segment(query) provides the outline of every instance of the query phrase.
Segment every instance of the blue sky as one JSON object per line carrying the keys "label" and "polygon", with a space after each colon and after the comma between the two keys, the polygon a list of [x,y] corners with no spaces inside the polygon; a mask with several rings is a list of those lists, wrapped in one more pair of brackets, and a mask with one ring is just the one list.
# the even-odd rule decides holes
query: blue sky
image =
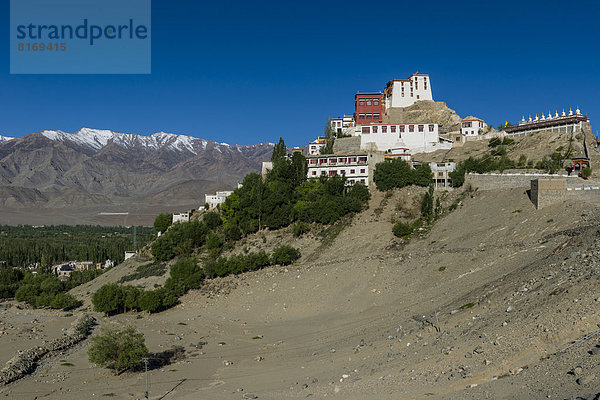
{"label": "blue sky", "polygon": [[[352,113],[355,91],[381,91],[389,79],[404,79],[417,70],[430,75],[434,99],[446,102],[462,116],[477,115],[495,126],[507,120],[515,122],[524,115],[577,106],[594,121],[600,108],[599,4],[584,0],[571,5],[558,1],[530,2],[464,2],[456,1],[402,2],[304,1],[300,2],[152,0],[152,75],[9,75],[9,30],[4,29],[0,44],[6,50],[0,53],[0,135],[19,136],[45,129],[76,130],[83,126],[130,133],[149,134],[160,131],[189,135],[223,142],[245,144],[277,140],[282,135],[288,145],[302,145],[322,133],[327,117]],[[9,1],[0,2],[0,24],[9,25]]]}

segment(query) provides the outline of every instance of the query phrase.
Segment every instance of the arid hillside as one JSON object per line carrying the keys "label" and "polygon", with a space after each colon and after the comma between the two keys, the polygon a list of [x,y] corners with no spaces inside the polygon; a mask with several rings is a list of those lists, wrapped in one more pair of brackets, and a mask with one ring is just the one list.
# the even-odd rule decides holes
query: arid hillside
{"label": "arid hillside", "polygon": [[[598,336],[560,354],[572,342],[598,330],[598,284],[600,277],[600,211],[588,204],[568,202],[536,211],[523,189],[449,194],[446,203],[458,198],[459,206],[407,243],[391,235],[392,219],[406,212],[406,200],[420,194],[408,187],[388,197],[376,192],[368,210],[356,216],[339,232],[324,240],[317,229],[297,240],[286,230],[248,238],[237,249],[269,248],[284,241],[302,249],[302,260],[289,267],[276,267],[208,282],[202,290],[188,293],[179,305],[168,311],[151,315],[132,313],[108,318],[96,315],[102,326],[133,325],[145,334],[150,351],[159,353],[178,345],[185,351],[175,362],[150,372],[151,398],[198,399],[258,398],[262,399],[337,398],[341,399],[490,398],[568,398],[600,392]],[[126,373],[118,377],[88,363],[85,342],[59,358],[45,362],[33,375],[0,389],[9,398],[46,398],[77,399],[103,395],[119,398],[143,398],[144,376],[140,373]],[[55,335],[57,321],[64,317],[49,319],[45,312],[2,307],[3,323],[23,327],[25,321],[36,318],[36,335]],[[9,352],[32,343],[32,330],[14,330],[1,337],[2,349]],[[85,299],[95,288],[124,274],[121,268],[133,271],[135,261],[117,268],[74,293]]]}

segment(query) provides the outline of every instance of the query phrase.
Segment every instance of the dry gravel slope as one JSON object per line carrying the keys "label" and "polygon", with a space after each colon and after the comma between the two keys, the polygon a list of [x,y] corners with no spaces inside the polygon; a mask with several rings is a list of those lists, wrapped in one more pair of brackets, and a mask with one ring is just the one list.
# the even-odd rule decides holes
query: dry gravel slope
{"label": "dry gravel slope", "polygon": [[[552,355],[572,341],[598,328],[598,278],[600,274],[599,209],[573,201],[536,211],[522,189],[471,193],[456,210],[438,221],[431,230],[405,244],[392,235],[390,218],[397,213],[398,200],[415,191],[407,188],[388,199],[376,192],[367,211],[360,213],[329,247],[322,247],[314,236],[293,242],[303,250],[302,260],[291,268],[278,267],[214,281],[208,290],[189,293],[175,309],[149,316],[125,315],[100,319],[103,325],[133,324],[145,333],[151,351],[160,351],[177,344],[186,348],[187,360],[151,373],[152,391],[157,397],[173,389],[170,395],[179,399],[207,398],[232,399],[251,393],[261,399],[325,398],[355,399],[474,398],[563,398],[600,391],[599,356],[587,354],[599,340],[590,341],[559,357]],[[76,399],[84,395],[110,393],[122,398],[141,398],[142,381],[136,373],[115,378],[88,364],[83,347],[64,358],[81,368],[55,384],[34,376],[14,384],[3,392],[14,398],[28,398],[18,393],[50,394],[47,398]],[[269,232],[265,246],[293,239],[286,232]],[[46,377],[63,372],[56,364],[43,371]],[[258,236],[244,244],[258,247],[262,241]],[[583,367],[578,376],[568,374],[576,366]],[[200,350],[197,342],[208,342]]]}

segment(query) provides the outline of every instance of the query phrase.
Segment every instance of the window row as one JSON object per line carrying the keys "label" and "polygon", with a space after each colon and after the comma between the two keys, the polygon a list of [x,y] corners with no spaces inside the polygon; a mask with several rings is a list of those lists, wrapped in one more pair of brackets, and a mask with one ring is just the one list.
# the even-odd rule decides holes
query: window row
{"label": "window row", "polygon": [[[388,131],[391,133],[396,133],[397,131],[401,133],[406,132],[406,125],[395,126],[397,125],[384,125],[380,126],[374,125],[372,126],[366,126],[362,127],[362,133],[388,133]],[[418,132],[425,132],[425,125],[407,125],[408,127],[408,132],[415,132],[415,126],[417,127]],[[428,124],[428,132],[435,132],[435,124]]]}
{"label": "window row", "polygon": [[380,113],[359,113],[359,119],[380,119]]}
{"label": "window row", "polygon": [[[327,176],[331,177],[333,176],[337,176],[338,172],[338,171],[333,170],[329,170],[331,171],[321,171],[320,176]],[[354,169],[350,169],[348,173],[351,175],[355,175],[357,170]],[[346,174],[346,170],[339,170],[339,175],[345,176]],[[313,170],[311,173],[311,176],[316,177],[318,172]],[[360,169],[360,174],[366,174],[366,169]]]}
{"label": "window row", "polygon": [[362,98],[358,100],[360,106],[379,106],[380,102],[380,100],[378,99],[371,99],[367,98],[363,99]]}

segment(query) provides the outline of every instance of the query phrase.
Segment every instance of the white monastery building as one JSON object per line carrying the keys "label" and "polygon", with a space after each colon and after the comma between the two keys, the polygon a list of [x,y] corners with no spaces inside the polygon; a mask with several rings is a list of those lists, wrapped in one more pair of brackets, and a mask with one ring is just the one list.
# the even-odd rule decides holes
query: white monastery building
{"label": "white monastery building", "polygon": [[416,101],[427,100],[433,100],[429,75],[425,74],[421,74],[417,72],[405,80],[392,80],[387,83],[384,93],[385,105],[386,109],[396,107],[407,107],[413,105]]}
{"label": "white monastery building", "polygon": [[187,212],[177,213],[173,213],[172,218],[172,223],[183,222],[189,222],[190,218],[193,213],[193,211],[189,211]]}
{"label": "white monastery building", "polygon": [[451,148],[451,143],[440,141],[439,132],[439,125],[435,123],[427,123],[423,124],[379,124],[357,125],[351,135],[361,137],[361,149],[374,151],[377,150],[389,153],[398,148],[407,149],[409,153],[432,152],[438,150]]}
{"label": "white monastery building", "polygon": [[330,119],[330,126],[333,131],[337,133],[341,133],[343,129],[347,128],[354,125],[354,121],[353,116],[348,116],[344,115],[343,117],[333,118]]}
{"label": "white monastery building", "polygon": [[373,183],[373,173],[375,168],[375,164],[384,160],[383,154],[357,151],[359,152],[343,152],[333,155],[311,156],[307,156],[307,178],[318,178],[321,176],[331,177],[338,176],[346,177],[348,186],[357,183],[362,183],[368,186]]}
{"label": "white monastery building", "polygon": [[471,137],[479,135],[481,130],[486,129],[487,125],[483,120],[473,117],[468,117],[463,120],[461,127],[461,134],[467,137]]}
{"label": "white monastery building", "polygon": [[208,203],[211,209],[216,207],[219,205],[224,203],[227,197],[233,193],[233,191],[218,191],[213,195],[206,194],[205,197],[205,203]]}

